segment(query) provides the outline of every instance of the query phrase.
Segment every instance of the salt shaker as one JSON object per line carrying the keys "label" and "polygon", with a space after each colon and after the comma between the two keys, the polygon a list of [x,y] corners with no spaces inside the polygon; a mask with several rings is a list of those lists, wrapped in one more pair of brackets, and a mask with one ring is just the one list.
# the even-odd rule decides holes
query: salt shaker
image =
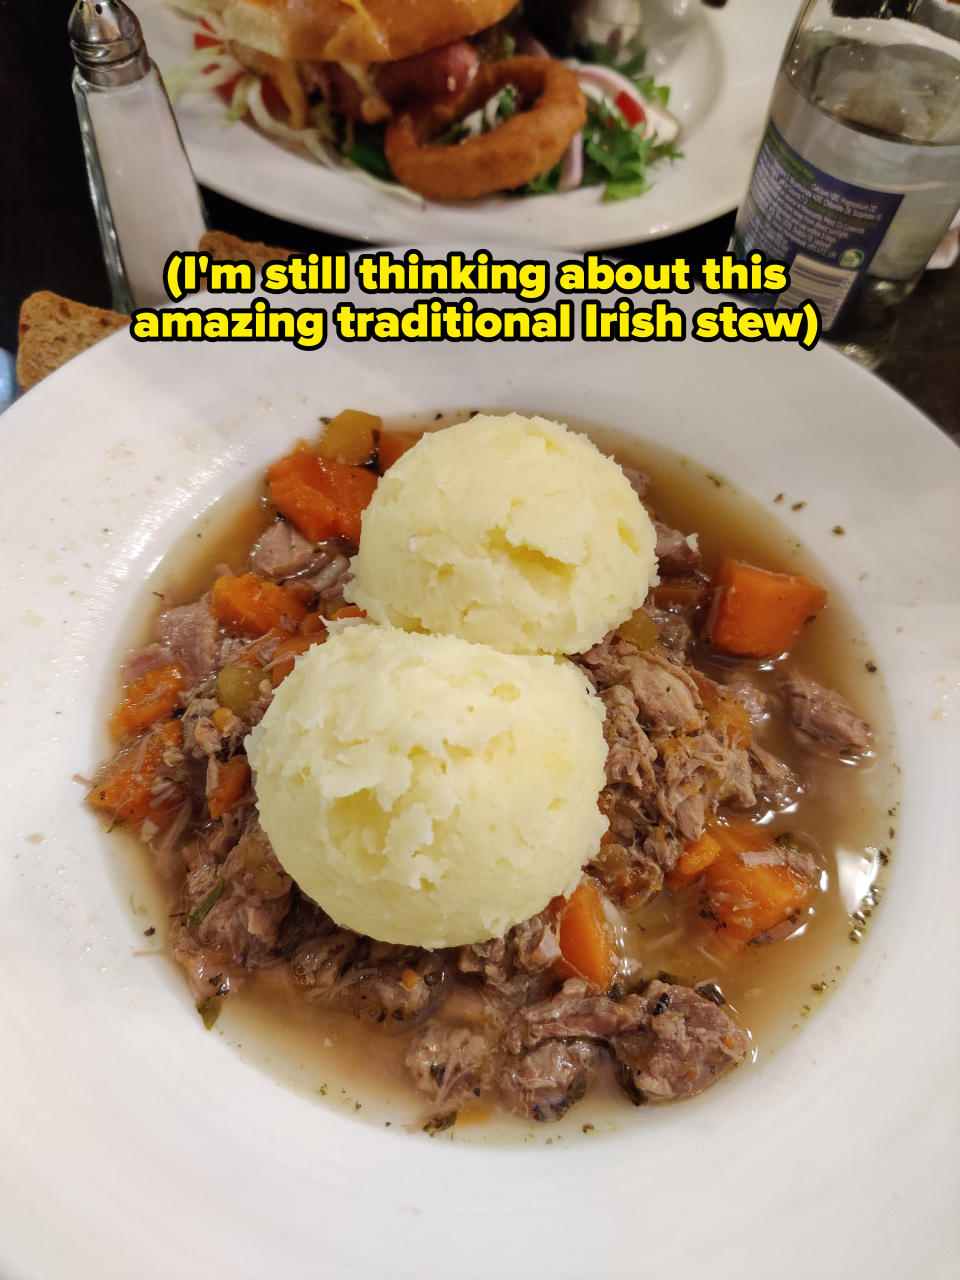
{"label": "salt shaker", "polygon": [[138,19],[122,0],[77,0],[67,26],[76,64],[73,85],[91,193],[116,310],[128,312],[135,306],[157,306],[168,302],[162,283],[163,265],[173,250],[194,250],[206,226],[203,206],[159,72],[148,56]]}
{"label": "salt shaker", "polygon": [[808,297],[819,305],[825,334],[863,363],[875,367],[893,328],[897,307],[915,285],[960,205],[960,24],[957,3],[942,0],[807,0],[801,9],[773,93],[770,114],[748,191],[738,214],[733,248],[740,257],[758,250],[789,265],[791,284],[776,305],[792,307]]}

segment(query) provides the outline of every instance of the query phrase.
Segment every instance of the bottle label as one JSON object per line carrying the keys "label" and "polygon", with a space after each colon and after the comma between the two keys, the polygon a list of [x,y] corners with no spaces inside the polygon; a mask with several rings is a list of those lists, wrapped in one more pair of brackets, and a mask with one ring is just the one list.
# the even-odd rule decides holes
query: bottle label
{"label": "bottle label", "polygon": [[788,266],[791,284],[777,299],[777,306],[794,308],[809,298],[819,307],[825,332],[834,324],[856,284],[877,251],[903,199],[903,193],[878,191],[842,181],[806,161],[786,141],[770,120],[758,157],[748,192],[738,217],[733,249],[741,257],[756,249]]}

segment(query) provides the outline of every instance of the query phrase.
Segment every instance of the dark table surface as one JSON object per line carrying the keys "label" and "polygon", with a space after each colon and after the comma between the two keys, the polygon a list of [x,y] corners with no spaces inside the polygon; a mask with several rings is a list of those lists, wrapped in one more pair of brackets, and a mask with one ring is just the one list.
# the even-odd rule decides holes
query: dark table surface
{"label": "dark table surface", "polygon": [[[18,308],[26,295],[45,288],[90,304],[110,307],[110,295],[89,198],[70,84],[72,61],[64,29],[72,0],[0,0],[0,235],[0,346],[15,351]],[[956,438],[960,439],[960,262],[947,271],[928,272],[902,308],[898,326],[877,373]],[[281,221],[204,190],[211,226],[246,238],[295,249],[331,250],[350,246],[350,242]],[[694,262],[726,250],[734,218],[731,214],[677,236],[619,249],[617,254],[637,262],[666,263],[681,255]]]}

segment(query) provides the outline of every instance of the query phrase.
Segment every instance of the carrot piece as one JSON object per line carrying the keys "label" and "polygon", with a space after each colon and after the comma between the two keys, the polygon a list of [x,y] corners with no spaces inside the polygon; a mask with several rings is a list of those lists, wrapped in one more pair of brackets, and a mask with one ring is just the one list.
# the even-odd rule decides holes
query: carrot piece
{"label": "carrot piece", "polygon": [[292,672],[296,657],[305,652],[314,644],[325,641],[326,631],[297,634],[280,642],[269,665],[270,680],[273,688],[277,688],[284,678]]}
{"label": "carrot piece", "polygon": [[242,755],[236,755],[219,764],[216,783],[213,788],[207,790],[206,796],[210,817],[215,820],[219,819],[243,794],[247,788],[251,774],[250,767],[246,757]]}
{"label": "carrot piece", "polygon": [[698,839],[687,844],[674,867],[665,878],[666,887],[671,893],[675,893],[693,883],[721,854],[721,843],[706,830]]}
{"label": "carrot piece", "polygon": [[381,431],[378,444],[378,468],[382,476],[402,455],[416,444],[423,436],[424,432],[408,431]]}
{"label": "carrot piece", "polygon": [[122,700],[111,717],[110,726],[116,737],[126,737],[139,735],[157,721],[169,716],[177,707],[180,693],[186,683],[186,674],[178,664],[169,664],[146,672],[143,676],[126,686]]}
{"label": "carrot piece", "polygon": [[803,575],[778,573],[727,558],[722,562],[718,579],[719,589],[711,616],[709,630],[712,641],[718,648],[737,656],[761,658],[777,656],[789,650],[804,624],[822,608],[826,600],[826,593],[820,585]]}
{"label": "carrot piece", "polygon": [[316,456],[299,448],[269,468],[268,477],[271,498],[282,514],[287,517],[308,540],[318,542],[334,536],[343,536],[357,544],[360,537],[362,511],[370,501],[377,483],[377,476],[363,468]]}
{"label": "carrot piece", "polygon": [[86,798],[93,808],[116,824],[139,824],[148,818],[158,827],[165,825],[184,801],[183,793],[173,785],[165,789],[160,785],[165,777],[164,757],[168,751],[182,749],[182,726],[180,720],[168,720],[154,727],[134,743],[118,752],[99,772]]}
{"label": "carrot piece", "polygon": [[279,586],[249,572],[239,577],[224,575],[216,580],[211,591],[211,610],[222,625],[249,635],[260,636],[274,627],[289,633],[306,616],[307,610],[303,603]]}
{"label": "carrot piece", "polygon": [[366,612],[358,606],[354,605],[344,605],[335,611],[331,616],[331,620],[338,620],[346,618],[366,618]]}
{"label": "carrot piece", "polygon": [[305,634],[326,634],[326,620],[321,613],[318,612],[308,613],[300,624],[299,629],[300,633]]}
{"label": "carrot piece", "polygon": [[774,850],[770,838],[759,828],[730,823],[713,825],[711,833],[721,846],[721,851],[706,869],[703,880],[702,901],[705,912],[725,939],[735,945],[763,940],[763,936],[795,916],[810,898],[811,886],[806,877],[786,863],[745,861],[742,855]]}
{"label": "carrot piece", "polygon": [[338,414],[327,423],[320,441],[318,451],[322,457],[357,466],[366,464],[377,456],[377,437],[382,425],[381,418],[358,410],[347,409]]}
{"label": "carrot piece", "polygon": [[599,990],[605,990],[612,984],[616,969],[611,928],[604,913],[601,896],[593,880],[584,878],[567,901],[561,904],[558,935],[561,957],[553,967],[559,976],[579,976]]}
{"label": "carrot piece", "polygon": [[419,975],[409,967],[404,969],[400,979],[400,984],[408,991],[413,990],[417,985],[419,981]]}

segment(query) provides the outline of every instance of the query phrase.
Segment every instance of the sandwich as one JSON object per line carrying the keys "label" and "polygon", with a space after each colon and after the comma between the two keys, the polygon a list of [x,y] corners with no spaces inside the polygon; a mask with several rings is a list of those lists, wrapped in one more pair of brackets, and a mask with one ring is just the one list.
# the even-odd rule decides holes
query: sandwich
{"label": "sandwich", "polygon": [[604,186],[606,199],[635,194],[647,185],[646,168],[653,161],[672,155],[678,127],[664,109],[664,90],[637,74],[637,63],[618,68],[618,50],[600,51],[598,58],[557,60],[524,26],[517,0],[208,0],[194,33],[195,64],[207,86],[221,93],[233,118],[247,117],[263,132],[329,166],[342,167],[345,161],[377,179],[397,182],[431,199],[460,200],[499,191],[546,192],[593,184]]}

